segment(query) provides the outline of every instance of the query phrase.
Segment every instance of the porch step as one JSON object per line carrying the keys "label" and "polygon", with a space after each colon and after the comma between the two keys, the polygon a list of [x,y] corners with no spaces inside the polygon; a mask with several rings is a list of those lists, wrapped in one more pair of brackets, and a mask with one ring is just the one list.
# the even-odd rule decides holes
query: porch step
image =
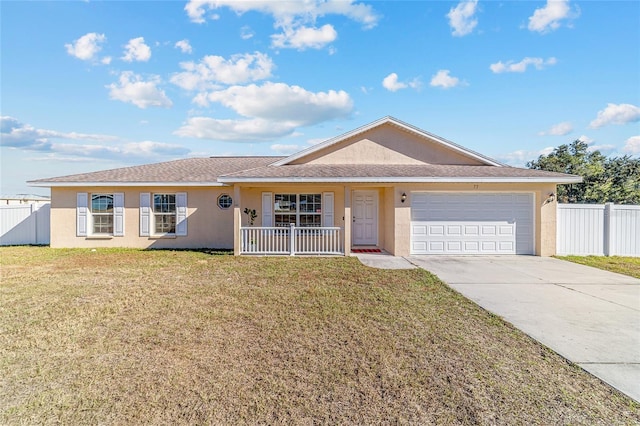
{"label": "porch step", "polygon": [[350,251],[353,253],[381,253],[381,250],[378,248],[355,248]]}

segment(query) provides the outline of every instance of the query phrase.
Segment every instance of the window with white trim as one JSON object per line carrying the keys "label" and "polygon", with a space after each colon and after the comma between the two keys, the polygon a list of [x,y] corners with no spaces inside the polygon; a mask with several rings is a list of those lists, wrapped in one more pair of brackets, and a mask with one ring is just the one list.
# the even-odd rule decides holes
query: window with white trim
{"label": "window with white trim", "polygon": [[322,194],[274,194],[274,218],[275,226],[290,226],[291,223],[301,227],[320,227],[322,222]]}
{"label": "window with white trim", "polygon": [[154,233],[159,234],[175,234],[176,232],[177,213],[176,204],[176,194],[153,194],[153,203],[152,207],[154,222]]}
{"label": "window with white trim", "polygon": [[90,207],[91,215],[91,225],[92,223],[91,233],[101,235],[112,235],[114,232],[114,194],[91,194],[91,203]]}
{"label": "window with white trim", "polygon": [[227,194],[223,194],[218,197],[217,202],[218,207],[225,210],[230,208],[232,206],[233,202],[232,197]]}

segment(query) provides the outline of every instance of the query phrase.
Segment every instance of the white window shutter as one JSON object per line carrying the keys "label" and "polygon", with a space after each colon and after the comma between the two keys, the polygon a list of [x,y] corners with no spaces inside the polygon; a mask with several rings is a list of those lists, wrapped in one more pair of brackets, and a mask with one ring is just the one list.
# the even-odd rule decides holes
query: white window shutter
{"label": "white window shutter", "polygon": [[114,193],[114,237],[120,237],[124,236],[124,193]]}
{"label": "white window shutter", "polygon": [[88,230],[88,193],[77,193],[77,236],[82,236],[86,237]]}
{"label": "white window shutter", "polygon": [[177,215],[176,220],[176,236],[187,236],[187,192],[181,192],[176,194],[176,211]]}
{"label": "white window shutter", "polygon": [[262,221],[261,226],[265,227],[269,227],[273,226],[273,209],[272,192],[262,192]]}
{"label": "white window shutter", "polygon": [[334,226],[334,192],[324,192],[323,195],[323,209],[322,207],[323,215],[323,226],[330,227]]}
{"label": "white window shutter", "polygon": [[140,193],[140,236],[150,236],[151,204],[151,200],[150,193]]}

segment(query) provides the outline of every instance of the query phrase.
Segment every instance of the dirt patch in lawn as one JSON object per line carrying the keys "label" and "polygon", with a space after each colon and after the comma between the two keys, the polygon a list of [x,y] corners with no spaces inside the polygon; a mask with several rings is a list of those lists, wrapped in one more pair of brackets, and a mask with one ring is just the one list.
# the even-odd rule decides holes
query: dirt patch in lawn
{"label": "dirt patch in lawn", "polygon": [[312,424],[318,423],[555,424],[631,424],[640,422],[639,405],[467,300],[423,270],[387,271],[367,268],[353,258],[273,258],[239,257],[187,251],[85,250],[56,250],[47,248],[17,247],[1,249],[0,329],[0,423],[126,424],[279,423]]}

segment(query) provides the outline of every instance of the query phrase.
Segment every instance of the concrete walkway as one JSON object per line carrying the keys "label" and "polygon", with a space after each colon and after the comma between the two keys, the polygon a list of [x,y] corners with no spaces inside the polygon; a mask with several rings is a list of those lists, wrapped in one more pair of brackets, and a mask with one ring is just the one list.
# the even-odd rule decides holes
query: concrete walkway
{"label": "concrete walkway", "polygon": [[[432,272],[456,290],[482,307],[500,316],[530,336],[636,400],[640,402],[640,280],[634,278],[552,258],[528,256],[412,256],[405,259],[393,261],[395,267],[415,265]],[[376,258],[369,257],[364,264],[375,263]],[[380,256],[379,266],[384,267],[383,258],[388,256]]]}

